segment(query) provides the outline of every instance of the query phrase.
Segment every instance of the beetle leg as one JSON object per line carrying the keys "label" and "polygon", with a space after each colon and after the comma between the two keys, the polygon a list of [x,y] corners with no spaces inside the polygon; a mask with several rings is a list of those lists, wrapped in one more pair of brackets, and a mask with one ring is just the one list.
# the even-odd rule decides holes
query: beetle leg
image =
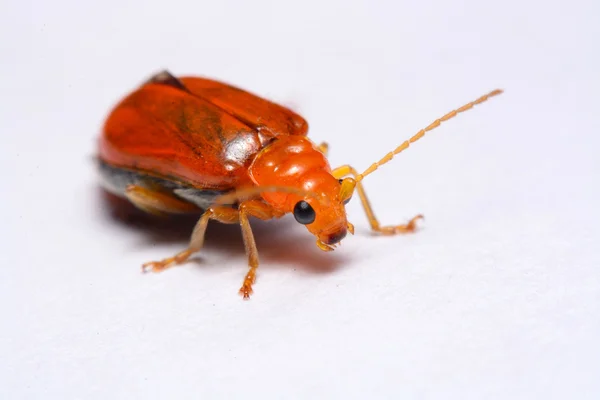
{"label": "beetle leg", "polygon": [[245,248],[248,258],[249,269],[245,277],[239,293],[247,300],[253,292],[252,285],[256,279],[256,273],[259,263],[258,252],[255,241],[249,221],[248,216],[253,216],[260,219],[266,220],[280,216],[282,215],[271,208],[269,205],[259,200],[250,200],[241,203],[239,207],[239,217]]}
{"label": "beetle leg", "polygon": [[129,185],[125,190],[124,195],[138,208],[151,214],[158,215],[181,213],[186,213],[198,211],[198,207],[190,203],[161,192],[155,191],[141,186],[133,185]]}
{"label": "beetle leg", "polygon": [[[394,226],[381,226],[375,215],[371,205],[366,195],[362,182],[358,181],[356,185],[356,189],[370,224],[372,230],[385,235],[390,235],[402,233],[411,233],[417,230],[416,222],[420,219],[424,219],[424,215],[418,215],[411,219],[408,223]],[[341,178],[350,175],[356,177],[360,174],[350,165],[343,165],[333,170],[332,175],[336,178]]]}
{"label": "beetle leg", "polygon": [[250,200],[241,203],[238,209],[222,206],[211,207],[204,213],[196,224],[193,231],[188,248],[169,258],[159,261],[146,263],[142,267],[143,271],[150,270],[153,272],[159,272],[171,266],[183,263],[194,253],[200,250],[203,246],[206,229],[209,221],[214,220],[224,223],[231,223],[240,222],[246,253],[248,257],[248,261],[249,269],[244,279],[240,292],[246,300],[252,293],[252,285],[255,281],[256,277],[256,272],[259,262],[258,253],[248,217],[253,216],[260,219],[265,220],[281,216],[282,214],[273,209],[267,204],[259,200]]}
{"label": "beetle leg", "polygon": [[212,207],[205,211],[196,224],[193,230],[188,248],[178,253],[174,256],[162,260],[145,263],[142,267],[142,271],[150,270],[153,272],[160,272],[170,267],[184,262],[194,253],[200,250],[204,243],[205,234],[208,223],[211,219],[217,220],[224,223],[234,223],[239,220],[238,216],[239,212],[235,209],[227,207]]}
{"label": "beetle leg", "polygon": [[328,154],[329,146],[327,142],[323,142],[317,146],[318,150],[321,151],[326,157]]}

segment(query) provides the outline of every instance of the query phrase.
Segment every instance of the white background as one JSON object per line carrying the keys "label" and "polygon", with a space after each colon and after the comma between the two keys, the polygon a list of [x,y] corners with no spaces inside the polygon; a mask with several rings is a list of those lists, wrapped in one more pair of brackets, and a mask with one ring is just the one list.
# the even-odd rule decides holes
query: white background
{"label": "white background", "polygon": [[[599,205],[600,8],[595,1],[313,1],[107,1],[37,1],[4,1],[0,7],[0,143],[2,267],[0,282],[0,399],[264,398],[597,399],[600,395],[600,216]],[[385,223],[400,223],[420,212],[427,218],[416,235],[386,238],[372,236],[358,200],[347,207],[357,232],[332,254],[319,251],[307,231],[291,218],[254,225],[262,263],[252,300],[245,302],[236,294],[247,267],[238,227],[210,225],[206,248],[194,261],[161,274],[141,275],[140,263],[168,256],[184,247],[194,221],[158,222],[152,219],[118,217],[103,198],[91,160],[104,117],[118,99],[161,68],[222,79],[294,108],[310,121],[310,138],[331,143],[331,165],[351,163],[361,170],[438,116],[498,86],[507,92],[443,126],[364,181],[379,217]]]}

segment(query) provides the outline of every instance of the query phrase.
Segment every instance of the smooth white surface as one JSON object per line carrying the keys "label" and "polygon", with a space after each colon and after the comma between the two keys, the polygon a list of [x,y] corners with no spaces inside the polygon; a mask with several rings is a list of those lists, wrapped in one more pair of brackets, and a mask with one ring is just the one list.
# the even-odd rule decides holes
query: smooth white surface
{"label": "smooth white surface", "polygon": [[[0,8],[0,143],[2,267],[0,282],[0,399],[262,398],[593,399],[600,398],[600,253],[599,74],[600,7],[595,1],[413,2],[150,1],[38,2],[3,2]],[[330,142],[332,165],[351,163],[361,170],[438,116],[498,86],[507,93],[439,128],[365,182],[377,213],[383,222],[399,223],[422,211],[427,218],[417,235],[373,238],[357,200],[347,208],[357,232],[332,254],[320,252],[305,229],[289,218],[255,227],[262,263],[252,300],[244,303],[236,293],[247,267],[237,227],[210,226],[208,244],[197,260],[159,275],[140,275],[140,263],[170,255],[184,247],[193,222],[174,225],[144,222],[126,223],[112,217],[102,200],[91,161],[101,122],[116,101],[155,71],[165,67],[177,74],[198,74],[222,79],[295,108],[309,120],[311,139]]]}

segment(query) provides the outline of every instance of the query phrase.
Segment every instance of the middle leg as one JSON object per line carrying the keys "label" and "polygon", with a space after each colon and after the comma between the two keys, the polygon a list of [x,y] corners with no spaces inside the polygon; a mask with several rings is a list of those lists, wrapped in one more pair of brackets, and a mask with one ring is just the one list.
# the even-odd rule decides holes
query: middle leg
{"label": "middle leg", "polygon": [[252,286],[256,279],[256,273],[259,263],[258,252],[255,241],[249,221],[249,216],[253,216],[260,219],[265,220],[281,216],[281,214],[272,209],[268,204],[258,200],[250,200],[241,203],[239,209],[239,217],[246,253],[248,257],[248,266],[249,268],[239,292],[247,300],[253,292]]}

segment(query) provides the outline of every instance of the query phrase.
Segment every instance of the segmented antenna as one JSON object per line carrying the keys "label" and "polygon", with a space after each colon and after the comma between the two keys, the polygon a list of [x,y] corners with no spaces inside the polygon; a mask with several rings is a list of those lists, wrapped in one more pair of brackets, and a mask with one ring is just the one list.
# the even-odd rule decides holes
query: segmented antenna
{"label": "segmented antenna", "polygon": [[400,153],[408,148],[410,144],[415,142],[424,136],[425,133],[435,129],[442,123],[455,117],[459,114],[468,110],[494,96],[501,94],[504,91],[497,89],[489,93],[480,97],[474,101],[464,105],[463,106],[448,113],[442,117],[436,120],[424,129],[422,129],[409,139],[404,142],[394,150],[386,155],[380,160],[372,165],[356,177],[356,181],[359,182],[365,177],[373,172],[383,165],[391,161],[394,156]]}

